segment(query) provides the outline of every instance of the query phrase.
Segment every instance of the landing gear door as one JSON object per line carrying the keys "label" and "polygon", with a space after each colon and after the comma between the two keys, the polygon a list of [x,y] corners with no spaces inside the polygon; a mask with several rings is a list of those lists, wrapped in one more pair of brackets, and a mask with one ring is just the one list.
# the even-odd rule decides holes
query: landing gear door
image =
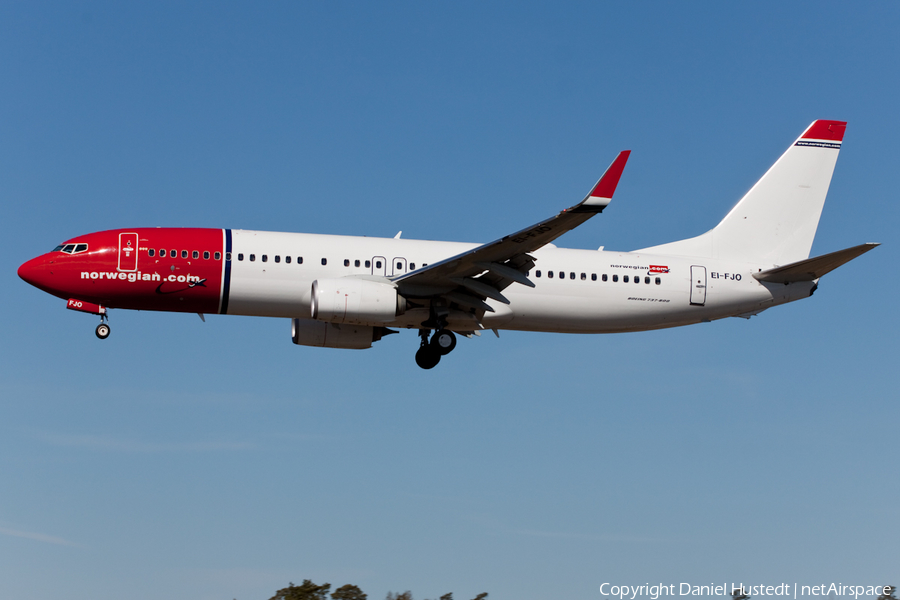
{"label": "landing gear door", "polygon": [[691,289],[690,304],[701,306],[705,305],[707,290],[707,272],[705,266],[691,266]]}
{"label": "landing gear door", "polygon": [[119,233],[118,263],[118,270],[124,272],[132,272],[137,270],[138,238],[138,233]]}
{"label": "landing gear door", "polygon": [[407,259],[400,257],[396,257],[392,259],[393,276],[396,276],[404,274],[407,272]]}
{"label": "landing gear door", "polygon": [[376,256],[372,258],[372,275],[386,276],[387,270],[387,262],[385,258],[380,256]]}

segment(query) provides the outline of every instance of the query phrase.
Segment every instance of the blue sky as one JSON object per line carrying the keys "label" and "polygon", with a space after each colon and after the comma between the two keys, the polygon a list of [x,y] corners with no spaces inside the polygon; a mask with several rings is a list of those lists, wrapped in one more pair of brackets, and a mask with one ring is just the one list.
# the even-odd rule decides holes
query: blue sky
{"label": "blue sky", "polygon": [[[0,368],[0,597],[5,598],[265,599],[290,581],[357,583],[375,600],[408,588],[419,600],[452,591],[458,600],[486,591],[495,599],[599,598],[602,582],[900,583],[898,480],[897,264],[900,6],[887,3],[570,3],[557,7],[534,3],[265,3],[32,3],[0,4],[0,271],[7,295]],[[115,311],[109,341],[94,338],[94,321],[16,278],[17,265],[80,233],[129,226],[207,226],[414,238],[489,241],[577,203],[620,149],[634,151],[613,203],[603,215],[559,240],[559,246],[629,250],[695,235],[714,225],[811,121],[819,117],[850,122],[812,253],[819,254],[873,240],[885,245],[824,278],[815,297],[756,316],[661,332],[606,336],[505,333],[465,341],[432,372],[414,366],[415,335],[392,336],[363,352],[295,347],[285,320]]]}

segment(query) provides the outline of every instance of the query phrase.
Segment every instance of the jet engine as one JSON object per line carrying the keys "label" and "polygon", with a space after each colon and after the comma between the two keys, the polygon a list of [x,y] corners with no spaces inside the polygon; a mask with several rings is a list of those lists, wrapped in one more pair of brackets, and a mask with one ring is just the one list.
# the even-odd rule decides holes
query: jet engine
{"label": "jet engine", "polygon": [[386,281],[376,281],[352,277],[317,280],[312,283],[311,298],[311,317],[316,320],[342,324],[367,324],[388,323],[405,312],[407,304],[405,299],[398,294],[396,286]]}
{"label": "jet engine", "polygon": [[294,318],[292,322],[292,340],[294,344],[309,346],[349,349],[366,349],[371,347],[372,343],[379,340],[385,335],[396,333],[396,331],[381,327],[329,323],[307,319]]}

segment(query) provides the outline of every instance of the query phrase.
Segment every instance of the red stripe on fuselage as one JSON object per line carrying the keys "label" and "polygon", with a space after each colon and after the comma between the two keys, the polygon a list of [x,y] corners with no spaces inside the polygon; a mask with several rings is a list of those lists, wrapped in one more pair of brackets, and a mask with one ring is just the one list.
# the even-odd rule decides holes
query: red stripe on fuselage
{"label": "red stripe on fuselage", "polygon": [[[27,262],[18,270],[21,277],[37,287],[61,298],[75,298],[109,307],[146,310],[209,313],[218,313],[225,255],[222,229],[180,228],[138,228],[98,232],[76,237],[66,243],[87,243],[89,251],[77,254],[51,252]],[[138,244],[136,270],[131,263],[128,271],[120,269],[119,254],[120,234],[137,233]]]}

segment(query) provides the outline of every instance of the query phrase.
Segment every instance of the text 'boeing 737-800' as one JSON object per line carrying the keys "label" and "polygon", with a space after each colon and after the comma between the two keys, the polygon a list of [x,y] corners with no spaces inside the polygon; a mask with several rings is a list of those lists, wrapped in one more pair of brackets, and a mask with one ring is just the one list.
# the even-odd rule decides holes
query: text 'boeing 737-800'
{"label": "text 'boeing 737-800'", "polygon": [[715,228],[697,237],[629,252],[562,249],[551,242],[604,210],[611,200],[630,153],[622,151],[582,202],[544,221],[485,244],[360,237],[203,228],[137,228],[106,231],[77,236],[20,266],[18,276],[41,290],[67,300],[67,308],[101,316],[95,335],[102,339],[109,337],[108,308],[290,318],[294,344],[364,350],[396,328],[416,329],[421,339],[415,362],[425,370],[433,367],[456,346],[457,334],[470,337],[488,329],[573,333],[633,332],[686,325],[735,316],[749,317],[769,308],[811,296],[821,276],[877,246],[864,244],[809,259],[809,255],[846,127],[845,122],[820,120],[813,122]]}

